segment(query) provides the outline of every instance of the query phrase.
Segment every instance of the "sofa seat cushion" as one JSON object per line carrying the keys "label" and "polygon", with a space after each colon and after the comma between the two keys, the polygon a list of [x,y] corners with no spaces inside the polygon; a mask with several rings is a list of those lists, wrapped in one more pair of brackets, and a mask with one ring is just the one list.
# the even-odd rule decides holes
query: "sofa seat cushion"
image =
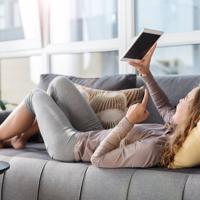
{"label": "sofa seat cushion", "polygon": [[171,199],[175,200],[186,199],[195,200],[199,199],[200,193],[199,187],[200,177],[200,168],[177,169],[155,168],[142,169],[138,168],[133,169],[129,168],[119,169],[104,169],[95,167],[87,163],[77,163],[61,162],[50,159],[46,153],[44,145],[38,144],[28,144],[26,148],[22,150],[6,149],[0,149],[0,159],[9,162],[11,167],[4,175],[0,176],[0,190],[2,199],[27,200],[44,199],[53,200],[71,200],[75,199],[90,200],[109,200],[107,199],[121,200],[125,199],[130,200],[151,200],[160,199],[164,200]]}
{"label": "sofa seat cushion", "polygon": [[31,158],[35,158],[45,160],[49,160],[51,159],[48,154],[45,147],[44,143],[28,143],[24,149],[16,150],[12,148],[6,148],[0,149],[0,156],[8,157],[9,158],[18,157]]}

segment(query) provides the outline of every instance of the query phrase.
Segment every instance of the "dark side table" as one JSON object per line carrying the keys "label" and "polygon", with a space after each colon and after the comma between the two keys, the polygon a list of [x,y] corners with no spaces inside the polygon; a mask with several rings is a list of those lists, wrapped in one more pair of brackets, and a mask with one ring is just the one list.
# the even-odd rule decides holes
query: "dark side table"
{"label": "dark side table", "polygon": [[10,164],[9,163],[4,161],[0,161],[0,174],[6,173],[4,172],[10,168]]}

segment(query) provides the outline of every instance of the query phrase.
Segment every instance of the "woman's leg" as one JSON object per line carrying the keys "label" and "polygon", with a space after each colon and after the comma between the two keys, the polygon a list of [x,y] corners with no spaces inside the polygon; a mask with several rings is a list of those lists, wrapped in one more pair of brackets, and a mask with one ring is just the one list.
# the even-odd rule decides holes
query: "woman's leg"
{"label": "woman's leg", "polygon": [[78,133],[72,126],[67,117],[53,100],[52,98],[47,95],[44,91],[38,89],[34,91],[26,97],[24,101],[18,106],[0,126],[0,141],[6,140],[20,134],[28,129],[33,123],[36,118],[46,146],[48,152],[51,157],[58,160],[65,161],[74,161],[74,155],[73,151],[76,140],[75,134]]}
{"label": "woman's leg", "polygon": [[[103,128],[99,120],[94,112],[76,88],[71,81],[64,77],[58,77],[53,80],[48,89],[49,94],[56,102],[62,109],[67,117],[68,117],[73,124],[74,128],[80,131],[85,131],[103,129]],[[20,135],[17,136],[13,138],[9,141],[9,145],[12,145],[15,149],[23,148],[30,137],[39,132],[39,128],[38,127],[36,119],[33,124],[30,128]],[[78,114],[77,112],[78,109]]]}
{"label": "woman's leg", "polygon": [[76,130],[81,131],[101,130],[104,128],[103,127],[97,116],[87,102],[80,93],[74,85],[70,80],[64,77],[58,77],[53,80],[49,86],[48,91],[49,94],[63,111],[70,121],[72,125]]}
{"label": "woman's leg", "polygon": [[[94,112],[88,104],[87,101],[85,105],[85,100],[76,89],[71,81],[63,77],[59,77],[54,79],[48,88],[48,92],[50,95],[62,109],[65,113],[68,118],[73,122],[73,127],[81,131],[86,131],[90,130],[103,129],[103,128],[99,120]],[[38,129],[37,121],[35,120],[32,126],[26,131],[20,135],[13,138],[9,141],[7,143],[17,149],[23,148],[28,140],[30,138],[35,134],[39,132],[39,127]],[[81,107],[82,112],[79,112],[77,116],[76,114],[79,106],[79,108]],[[74,100],[75,98],[78,103],[74,105]],[[71,114],[69,116],[69,110]],[[78,122],[81,121],[82,123]],[[67,95],[70,94],[70,96]],[[66,92],[69,91],[71,92]]]}
{"label": "woman's leg", "polygon": [[10,139],[7,144],[8,144],[16,149],[20,149],[24,148],[27,142],[33,135],[38,134],[39,130],[39,129],[36,119],[35,119],[33,123],[30,128],[29,128],[21,134]]}
{"label": "woman's leg", "polygon": [[0,126],[0,140],[1,142],[5,140],[9,139],[15,136],[19,135],[23,132],[27,130],[32,124],[34,120],[34,116],[29,112],[23,102],[22,103],[18,105],[16,109],[12,112]]}
{"label": "woman's leg", "polygon": [[[63,77],[59,77],[54,80],[50,85],[49,90],[48,88],[49,93],[56,102],[62,109],[67,117],[72,119],[70,120],[78,130],[85,131],[103,129],[102,125],[94,112],[79,92],[76,88],[71,81]],[[0,137],[0,141],[4,140],[5,146],[11,145],[15,148],[23,148],[27,140],[36,133],[39,131],[36,119],[32,124],[33,118],[28,124],[27,121],[29,120],[24,113],[26,109],[23,109],[24,105],[22,104],[10,116],[0,128],[0,136],[2,131],[6,129],[4,136]],[[7,140],[7,138],[10,138],[13,137],[12,139]],[[17,123],[13,122],[17,119]],[[10,126],[11,122],[14,126]],[[20,126],[16,129],[16,125]],[[22,119],[21,116],[25,116]],[[20,130],[23,131],[24,132],[20,132]],[[32,123],[30,127],[30,123]],[[27,119],[24,121],[22,120]],[[8,128],[9,125],[9,130]]]}
{"label": "woman's leg", "polygon": [[79,133],[72,126],[65,114],[49,95],[48,95],[43,91],[38,89],[34,91],[28,97],[25,101],[26,106],[30,112],[32,112],[35,116],[37,120],[40,131],[44,140],[45,145],[50,156],[54,159],[64,161],[71,161],[75,160],[74,155],[74,147],[76,143],[76,139],[75,135]]}
{"label": "woman's leg", "polygon": [[[48,89],[48,91],[50,95],[56,102],[59,106],[60,107],[62,107],[66,115],[70,110],[70,116],[66,116],[72,121],[73,125],[74,123],[73,127],[81,131],[86,131],[90,130],[103,129],[103,128],[99,120],[94,112],[88,104],[86,101],[87,105],[86,106],[85,101],[83,98],[76,89],[71,81],[64,77],[59,77],[54,80],[53,80]],[[39,132],[37,121],[35,120],[31,127],[29,128],[23,133],[13,138],[6,143],[10,145],[17,149],[23,148],[28,140],[29,139],[34,135]],[[80,112],[76,116],[77,110],[81,107],[82,112]],[[74,100],[75,98],[78,103],[74,105]],[[68,96],[68,92],[66,91],[70,91],[70,96]],[[75,91],[73,93],[73,95],[71,91]],[[78,122],[81,121],[82,123]]]}
{"label": "woman's leg", "polygon": [[0,141],[4,141],[22,133],[28,129],[33,123],[36,118],[46,146],[48,152],[51,157],[58,160],[67,161],[74,161],[74,154],[73,152],[76,141],[75,135],[77,132],[71,125],[69,121],[65,115],[55,102],[54,102],[52,98],[47,95],[44,91],[38,89],[29,94],[25,99],[9,116],[0,126]]}

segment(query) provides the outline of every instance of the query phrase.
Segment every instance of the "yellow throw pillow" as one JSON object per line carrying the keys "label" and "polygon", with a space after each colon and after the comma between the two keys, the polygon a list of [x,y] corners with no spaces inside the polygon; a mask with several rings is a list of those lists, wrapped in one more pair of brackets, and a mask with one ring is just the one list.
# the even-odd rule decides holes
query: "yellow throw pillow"
{"label": "yellow throw pillow", "polygon": [[169,167],[172,168],[176,168],[193,167],[199,165],[200,165],[200,120],[197,124],[197,126],[192,129],[182,146],[175,156],[174,159],[175,160],[171,163]]}
{"label": "yellow throw pillow", "polygon": [[100,120],[104,128],[107,129],[112,128],[118,124],[120,120],[124,117],[129,106],[136,103],[141,102],[144,94],[144,89],[143,87],[139,88],[128,89],[116,91],[108,91],[104,90],[94,89],[77,84],[75,84],[75,85],[80,92],[85,98],[91,106],[96,114]]}

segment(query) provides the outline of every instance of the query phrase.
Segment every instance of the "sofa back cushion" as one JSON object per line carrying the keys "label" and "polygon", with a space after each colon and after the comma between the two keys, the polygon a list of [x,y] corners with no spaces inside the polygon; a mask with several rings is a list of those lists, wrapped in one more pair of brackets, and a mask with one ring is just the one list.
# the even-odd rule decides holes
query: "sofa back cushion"
{"label": "sofa back cushion", "polygon": [[[180,98],[184,97],[189,91],[200,83],[200,75],[168,75],[166,76],[155,76],[156,80],[160,86],[164,91],[168,97],[171,103],[175,108]],[[143,81],[140,76],[137,76],[133,74],[128,74],[126,75],[121,75],[105,76],[101,78],[83,78],[68,76],[67,77],[74,82],[80,84],[90,87],[99,89],[112,90],[116,90],[140,87],[145,85]],[[148,123],[164,123],[158,112],[155,107],[150,97],[149,99],[148,109],[151,113],[149,117],[145,122]],[[39,87],[46,90],[50,81],[58,75],[56,74],[42,74],[40,80]]]}
{"label": "sofa back cushion", "polygon": [[40,81],[38,87],[42,89],[47,90],[49,84],[55,77],[60,76],[64,76],[71,80],[72,82],[89,87],[97,89],[108,90],[120,90],[124,89],[135,88],[136,86],[136,76],[135,74],[131,74],[117,75],[107,76],[95,78],[83,78],[72,76],[63,75],[55,74],[42,74],[40,77]]}
{"label": "sofa back cushion", "polygon": [[[185,97],[188,92],[190,91],[200,83],[200,75],[170,75],[166,76],[155,76],[155,79],[161,88],[162,88],[169,99],[171,104],[175,107],[181,98]],[[144,122],[148,123],[163,123],[163,121],[155,107],[153,103],[151,98],[149,98],[148,107],[150,114],[149,118]],[[136,83],[136,87],[140,87],[144,85],[144,83],[142,79],[138,75]]]}

